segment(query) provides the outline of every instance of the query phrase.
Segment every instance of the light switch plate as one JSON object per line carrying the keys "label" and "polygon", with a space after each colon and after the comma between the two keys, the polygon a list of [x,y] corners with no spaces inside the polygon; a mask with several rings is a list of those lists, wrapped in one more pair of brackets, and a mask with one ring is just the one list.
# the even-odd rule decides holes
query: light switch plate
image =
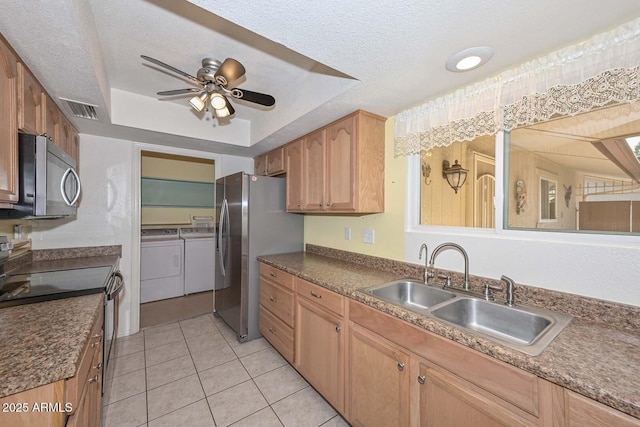
{"label": "light switch plate", "polygon": [[349,227],[345,227],[344,232],[344,236],[345,240],[351,240],[351,228]]}
{"label": "light switch plate", "polygon": [[365,243],[372,244],[374,243],[374,230],[372,229],[363,229],[362,241]]}

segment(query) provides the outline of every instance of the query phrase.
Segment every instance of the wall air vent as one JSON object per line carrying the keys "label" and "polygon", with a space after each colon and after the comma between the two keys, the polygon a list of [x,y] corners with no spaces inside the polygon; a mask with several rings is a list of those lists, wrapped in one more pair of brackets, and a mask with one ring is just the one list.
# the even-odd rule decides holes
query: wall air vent
{"label": "wall air vent", "polygon": [[79,102],[62,98],[59,99],[66,104],[73,115],[75,117],[99,121],[97,111],[97,106],[86,104]]}

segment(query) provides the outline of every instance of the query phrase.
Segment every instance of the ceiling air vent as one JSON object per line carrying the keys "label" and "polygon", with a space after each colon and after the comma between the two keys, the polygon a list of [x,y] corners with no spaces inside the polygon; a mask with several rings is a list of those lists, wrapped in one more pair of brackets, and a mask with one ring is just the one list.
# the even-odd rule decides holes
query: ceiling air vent
{"label": "ceiling air vent", "polygon": [[87,119],[94,120],[98,121],[97,106],[82,103],[62,98],[60,98],[69,108],[74,117],[82,118]]}

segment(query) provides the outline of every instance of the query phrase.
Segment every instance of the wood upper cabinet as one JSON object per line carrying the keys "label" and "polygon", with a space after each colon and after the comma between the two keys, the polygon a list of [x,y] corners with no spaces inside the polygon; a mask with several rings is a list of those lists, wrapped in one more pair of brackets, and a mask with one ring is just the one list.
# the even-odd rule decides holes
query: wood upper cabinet
{"label": "wood upper cabinet", "polygon": [[380,426],[409,426],[410,406],[409,393],[410,387],[409,354],[400,347],[367,330],[351,322],[349,330],[349,374],[348,384],[351,391],[349,409],[350,423],[355,426],[367,427]]}
{"label": "wood upper cabinet", "polygon": [[304,139],[300,139],[286,145],[285,150],[285,167],[287,171],[286,178],[286,210],[290,212],[297,212],[302,210],[303,178],[303,173],[302,166]]}
{"label": "wood upper cabinet", "polygon": [[44,107],[43,103],[44,91],[33,75],[22,63],[18,62],[18,128],[25,133],[34,134],[41,134],[45,132],[44,123]]}
{"label": "wood upper cabinet", "polygon": [[325,289],[316,286],[300,279],[296,279],[297,296],[296,300],[295,353],[295,361],[294,366],[335,409],[344,414],[345,408],[345,356],[346,334],[344,317],[333,310],[338,307],[343,307],[343,297]]}
{"label": "wood upper cabinet", "polygon": [[76,162],[76,172],[80,173],[79,172],[80,168],[79,158],[80,152],[80,148],[79,143],[80,137],[78,131],[72,126],[70,126],[70,135],[71,133],[70,139],[68,142],[68,146],[69,150],[68,153]]}
{"label": "wood upper cabinet", "polygon": [[17,121],[17,91],[18,87],[17,70],[17,57],[4,39],[0,35],[0,203],[15,203],[18,199],[18,161],[17,142],[18,136]]}
{"label": "wood upper cabinet", "polygon": [[285,165],[285,146],[279,147],[271,151],[266,154],[266,174],[269,176],[274,176],[282,174],[286,172]]}
{"label": "wood upper cabinet", "polygon": [[269,176],[277,176],[286,172],[285,161],[285,146],[281,146],[271,151],[254,158],[254,172],[256,175]]}
{"label": "wood upper cabinet", "polygon": [[[384,118],[362,111],[358,111],[309,134],[304,139],[302,161],[302,212],[349,213],[369,213],[384,212]],[[289,179],[288,184],[293,180]]]}
{"label": "wood upper cabinet", "polygon": [[254,158],[254,174],[257,175],[261,176],[265,176],[267,175],[266,164],[266,154],[261,155]]}
{"label": "wood upper cabinet", "polygon": [[44,101],[43,102],[45,107],[44,112],[44,129],[46,136],[50,138],[54,143],[55,145],[64,150],[64,148],[61,143],[61,131],[62,133],[61,118],[62,115],[58,107],[48,95],[43,94]]}
{"label": "wood upper cabinet", "polygon": [[302,153],[302,211],[324,211],[326,202],[325,187],[326,160],[325,155],[325,139],[326,131],[322,129],[307,136],[304,141]]}

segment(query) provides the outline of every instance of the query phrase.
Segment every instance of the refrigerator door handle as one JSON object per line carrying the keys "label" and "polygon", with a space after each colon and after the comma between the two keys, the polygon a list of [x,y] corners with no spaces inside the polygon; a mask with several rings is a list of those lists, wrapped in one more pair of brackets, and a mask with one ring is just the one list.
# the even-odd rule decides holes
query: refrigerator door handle
{"label": "refrigerator door handle", "polygon": [[218,243],[220,258],[220,267],[222,276],[226,276],[225,265],[226,254],[225,251],[225,244],[223,244],[223,234],[225,219],[226,216],[228,220],[228,207],[227,198],[223,199],[220,216],[218,235]]}

